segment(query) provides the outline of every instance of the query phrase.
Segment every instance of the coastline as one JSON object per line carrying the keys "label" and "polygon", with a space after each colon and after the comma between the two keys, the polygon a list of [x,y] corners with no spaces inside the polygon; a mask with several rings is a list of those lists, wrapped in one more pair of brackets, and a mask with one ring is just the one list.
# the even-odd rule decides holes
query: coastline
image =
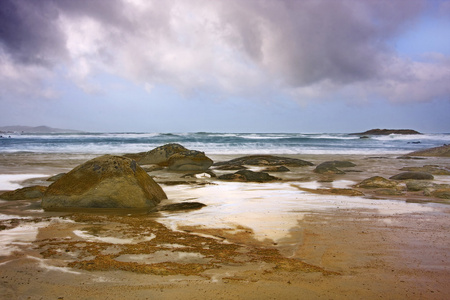
{"label": "coastline", "polygon": [[[40,211],[38,201],[0,201],[0,214],[11,216],[10,227],[0,231],[1,242],[12,245],[15,251],[0,257],[2,280],[0,291],[1,298],[20,299],[60,298],[65,299],[85,298],[96,299],[142,298],[175,299],[209,299],[213,297],[228,299],[316,299],[325,297],[336,299],[361,298],[372,299],[380,297],[402,299],[411,298],[444,299],[450,291],[447,283],[450,278],[450,246],[446,241],[450,240],[448,231],[450,206],[415,193],[399,196],[356,197],[313,194],[299,190],[295,186],[314,189],[336,187],[345,188],[366,178],[377,175],[389,177],[398,173],[401,167],[433,164],[450,167],[450,162],[444,158],[428,158],[421,160],[402,160],[396,155],[369,156],[365,155],[282,155],[318,163],[331,160],[350,160],[356,164],[352,171],[342,175],[324,176],[312,173],[313,167],[292,168],[290,173],[273,173],[284,181],[273,183],[230,183],[211,178],[180,179],[182,173],[161,171],[151,172],[169,196],[168,204],[194,200],[206,203],[206,207],[196,211],[164,212],[149,214],[121,215],[120,223],[108,213],[82,214],[52,213]],[[52,175],[69,170],[80,163],[96,155],[78,155],[28,154],[2,155],[0,162],[7,174],[45,174]],[[212,248],[222,245],[238,245],[229,258],[220,260],[224,250],[207,254],[182,248],[173,240],[151,244],[155,251],[146,250],[148,256],[135,258],[130,246],[151,241],[142,240],[143,236],[152,237],[151,229],[133,227],[136,220],[156,222],[165,226],[170,234],[183,234],[181,241],[202,237]],[[215,266],[193,275],[180,271],[176,274],[162,275],[138,272],[135,262],[149,264],[153,260],[163,260],[166,255],[174,262],[182,264],[191,263],[210,266],[212,260],[218,260]],[[86,255],[86,245],[100,249],[103,256],[121,253],[133,267],[127,271],[124,265],[111,265],[102,270],[90,270],[81,266],[69,267],[70,263],[95,259]],[[228,160],[242,155],[209,155],[215,161]],[[435,176],[435,182],[449,183],[448,176]],[[29,179],[25,184],[44,183],[45,178]],[[165,183],[182,180],[185,184],[170,185]],[[84,215],[97,216],[95,222]],[[295,268],[298,261],[307,264]],[[13,242],[22,234],[23,239]],[[213,170],[218,174],[226,172]]]}

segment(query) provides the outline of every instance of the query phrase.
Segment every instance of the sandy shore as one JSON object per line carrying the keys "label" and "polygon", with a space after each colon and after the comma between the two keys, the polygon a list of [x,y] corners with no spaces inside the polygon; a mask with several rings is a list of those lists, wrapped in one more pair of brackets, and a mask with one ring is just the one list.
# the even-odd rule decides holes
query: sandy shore
{"label": "sandy shore", "polygon": [[[92,213],[79,212],[73,214],[49,213],[40,210],[39,201],[0,201],[1,226],[0,237],[0,299],[275,299],[446,299],[450,293],[450,232],[450,207],[441,200],[424,196],[420,193],[408,193],[397,196],[375,196],[370,194],[354,197],[308,193],[297,188],[345,188],[374,175],[387,177],[397,174],[403,166],[439,165],[450,169],[450,160],[443,158],[429,158],[422,160],[402,160],[392,157],[301,155],[296,157],[316,163],[331,160],[349,160],[358,165],[344,175],[323,176],[313,173],[313,167],[292,168],[290,173],[273,173],[284,180],[274,183],[230,183],[211,178],[180,178],[184,174],[159,171],[150,173],[161,185],[169,197],[166,203],[197,201],[207,204],[203,209],[193,211],[134,214],[100,211]],[[85,156],[16,154],[0,157],[1,173],[6,174],[40,174],[53,175],[68,170],[91,157]],[[28,185],[46,183],[42,177],[17,184]],[[435,176],[435,183],[449,183],[450,176]],[[230,156],[211,156],[215,162],[234,158]],[[214,171],[219,175],[227,171]]]}

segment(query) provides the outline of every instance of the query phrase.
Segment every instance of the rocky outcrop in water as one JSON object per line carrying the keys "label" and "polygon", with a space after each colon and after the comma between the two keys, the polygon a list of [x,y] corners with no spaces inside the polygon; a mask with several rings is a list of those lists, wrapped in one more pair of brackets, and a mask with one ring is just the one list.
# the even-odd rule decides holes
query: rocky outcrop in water
{"label": "rocky outcrop in water", "polygon": [[360,135],[364,136],[371,135],[382,135],[399,134],[406,135],[417,134],[421,134],[420,132],[410,129],[373,129],[360,133],[353,133],[350,135]]}
{"label": "rocky outcrop in water", "polygon": [[119,156],[105,155],[93,159],[75,168],[50,185],[44,194],[42,201],[42,207],[46,210],[66,210],[72,208],[115,208],[148,209],[154,208],[160,201],[168,197],[161,188],[134,160]]}

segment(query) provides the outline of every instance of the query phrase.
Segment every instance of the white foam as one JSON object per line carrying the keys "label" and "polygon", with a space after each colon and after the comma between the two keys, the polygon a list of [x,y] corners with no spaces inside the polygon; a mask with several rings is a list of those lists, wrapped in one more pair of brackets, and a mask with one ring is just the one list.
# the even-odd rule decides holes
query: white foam
{"label": "white foam", "polygon": [[77,230],[73,230],[74,234],[88,241],[96,242],[100,242],[116,244],[135,244],[140,242],[149,241],[155,238],[156,236],[154,233],[150,234],[150,236],[145,236],[139,239],[126,239],[114,237],[103,237],[92,235],[86,232],[87,231]]}
{"label": "white foam", "polygon": [[[6,256],[10,255],[15,252],[21,252],[20,246],[26,246],[35,241],[38,233],[39,228],[45,227],[52,223],[56,222],[58,223],[67,222],[72,223],[72,220],[68,220],[62,219],[56,217],[49,220],[41,222],[20,224],[14,228],[2,230],[0,233],[0,256]],[[15,218],[25,219],[29,219],[29,217],[24,217],[9,215],[4,215],[0,214],[0,217],[4,220]]]}
{"label": "white foam", "polygon": [[49,222],[41,222],[39,223],[27,224],[23,224],[11,229],[8,229],[1,231],[0,238],[0,256],[8,256],[15,252],[20,251],[20,246],[27,245],[35,240],[38,232],[38,229],[45,226],[49,224]]}
{"label": "white foam", "polygon": [[33,178],[46,177],[50,175],[46,174],[0,174],[0,190],[13,190],[18,189],[24,187],[20,183],[24,181],[25,180]]}
{"label": "white foam", "polygon": [[[179,225],[202,226],[210,228],[237,229],[239,225],[251,228],[254,232],[256,238],[262,240],[267,238],[276,241],[290,235],[292,229],[298,227],[299,221],[307,214],[327,210],[362,210],[368,213],[386,216],[397,214],[405,214],[419,212],[430,212],[435,210],[431,205],[392,200],[374,200],[361,197],[354,197],[314,194],[301,191],[287,183],[237,183],[221,182],[221,185],[209,185],[201,187],[191,187],[181,190],[177,187],[168,187],[164,190],[170,199],[182,201],[187,194],[191,197],[207,206],[197,211],[172,213],[168,212],[160,212],[165,216],[159,220],[174,229]],[[340,187],[346,187],[351,182],[344,181],[334,184]],[[302,188],[309,185],[301,183]],[[318,183],[312,183],[311,189]]]}
{"label": "white foam", "polygon": [[26,256],[29,258],[35,260],[39,262],[39,267],[45,270],[46,271],[54,271],[78,275],[82,273],[80,272],[75,271],[70,268],[66,267],[61,267],[49,265],[47,262],[47,260],[40,258],[32,256]]}

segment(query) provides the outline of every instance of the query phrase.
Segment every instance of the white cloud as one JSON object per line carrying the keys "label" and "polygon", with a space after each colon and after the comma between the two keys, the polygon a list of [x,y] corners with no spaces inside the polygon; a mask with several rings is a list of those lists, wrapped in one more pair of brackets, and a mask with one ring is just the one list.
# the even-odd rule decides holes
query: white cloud
{"label": "white cloud", "polygon": [[[22,20],[21,32],[38,32],[40,23],[44,23],[43,29],[53,28],[51,34],[33,34],[44,38],[31,41],[39,51],[29,59],[23,58],[31,55],[25,46],[28,41],[21,41],[21,54],[16,56],[11,49],[19,44],[13,39],[3,40],[2,70],[0,74],[11,86],[15,85],[17,93],[21,93],[19,77],[29,86],[29,91],[45,94],[41,84],[57,66],[64,65],[67,72],[66,76],[87,93],[99,92],[103,88],[93,80],[96,74],[108,73],[138,82],[149,91],[161,84],[175,87],[180,93],[190,96],[205,92],[224,98],[228,96],[263,97],[273,91],[278,91],[301,102],[337,99],[339,95],[351,101],[367,101],[381,97],[397,102],[428,101],[448,95],[449,91],[445,83],[450,78],[448,57],[418,62],[402,58],[389,47],[389,42],[421,14],[425,2],[420,0],[402,1],[310,0],[298,1],[220,0],[166,1],[113,0],[106,8],[101,0],[81,1],[45,1],[29,21]],[[24,10],[34,2],[21,0],[19,6]],[[43,17],[50,12],[54,12],[50,21]],[[58,52],[48,50],[50,41]],[[38,62],[47,62],[44,67]]]}

